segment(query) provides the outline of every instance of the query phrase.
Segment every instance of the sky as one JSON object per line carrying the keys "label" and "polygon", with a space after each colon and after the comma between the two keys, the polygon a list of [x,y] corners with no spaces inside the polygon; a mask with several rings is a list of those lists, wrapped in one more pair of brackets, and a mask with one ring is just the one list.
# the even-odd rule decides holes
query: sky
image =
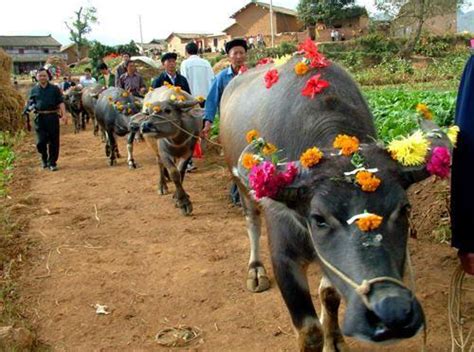
{"label": "sky", "polygon": [[[140,0],[125,1],[121,0],[26,0],[20,1],[16,0],[3,5],[0,17],[0,35],[51,35],[64,45],[70,43],[69,34],[64,22],[70,20],[76,10],[83,6],[93,6],[97,8],[97,15],[99,23],[93,26],[91,33],[86,37],[90,40],[97,40],[108,45],[113,45],[127,43],[132,40],[140,43],[139,14],[141,16],[143,35],[143,41],[148,42],[155,38],[160,39],[165,38],[172,32],[191,32],[218,33],[234,22],[229,17],[251,0],[154,0],[150,1]],[[300,0],[273,0],[274,5],[295,9]],[[356,2],[367,7],[369,11],[373,9],[373,0],[357,0]]]}

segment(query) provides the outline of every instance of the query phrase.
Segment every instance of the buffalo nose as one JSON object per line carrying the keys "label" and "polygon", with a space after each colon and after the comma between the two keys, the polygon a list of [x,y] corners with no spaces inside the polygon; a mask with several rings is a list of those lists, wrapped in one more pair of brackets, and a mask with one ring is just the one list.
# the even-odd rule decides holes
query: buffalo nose
{"label": "buffalo nose", "polygon": [[373,307],[374,312],[387,328],[391,329],[404,328],[412,322],[414,313],[414,301],[411,297],[399,296],[388,296],[375,303]]}
{"label": "buffalo nose", "polygon": [[144,122],[142,125],[142,131],[145,132],[150,132],[152,127],[152,124],[149,122]]}

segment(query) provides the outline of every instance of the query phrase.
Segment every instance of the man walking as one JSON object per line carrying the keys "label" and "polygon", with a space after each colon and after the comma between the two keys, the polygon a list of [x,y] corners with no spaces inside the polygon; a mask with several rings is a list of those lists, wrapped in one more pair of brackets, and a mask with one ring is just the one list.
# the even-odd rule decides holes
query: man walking
{"label": "man walking", "polygon": [[168,52],[162,56],[161,61],[166,71],[163,72],[153,80],[152,85],[153,88],[158,88],[164,85],[165,81],[172,85],[179,87],[191,95],[191,91],[187,79],[176,71],[176,64],[177,54]]}
{"label": "man walking", "polygon": [[[226,43],[225,48],[227,54],[230,60],[231,65],[220,72],[216,77],[212,84],[205,104],[204,127],[202,133],[205,138],[207,138],[217,112],[219,108],[221,99],[225,88],[236,75],[245,67],[247,47],[246,41],[242,39],[234,39]],[[236,205],[240,205],[240,196],[236,184],[234,183],[231,188],[231,200]]]}
{"label": "man walking", "polygon": [[180,68],[181,75],[185,77],[189,85],[191,94],[195,97],[201,96],[205,98],[209,91],[214,75],[212,68],[208,61],[199,57],[198,55],[198,47],[196,43],[190,41],[185,48],[188,58],[183,61]]}
{"label": "man walking", "polygon": [[30,93],[28,101],[28,105],[25,111],[29,110],[33,110],[35,114],[35,128],[37,139],[37,150],[41,155],[42,165],[43,169],[49,168],[52,172],[57,170],[57,162],[59,154],[60,140],[60,118],[66,119],[66,112],[62,94],[59,87],[49,83],[48,71],[44,68],[38,70],[37,76],[38,84],[33,87]]}
{"label": "man walking", "polygon": [[122,53],[122,63],[117,67],[116,71],[115,82],[115,86],[117,87],[119,86],[119,82],[118,82],[121,76],[127,72],[127,67],[128,63],[130,60],[130,54],[128,53]]}
{"label": "man walking", "polygon": [[118,81],[118,87],[128,91],[133,95],[139,97],[143,97],[146,92],[146,86],[143,77],[136,72],[136,67],[134,61],[128,61],[127,66],[127,72],[123,74],[120,77]]}
{"label": "man walking", "polygon": [[96,83],[96,80],[93,76],[92,78],[91,69],[89,68],[85,68],[84,73],[85,71],[85,75],[80,77],[80,83],[84,88],[91,85]]}
{"label": "man walking", "polygon": [[100,72],[97,82],[104,87],[108,88],[110,87],[114,87],[115,85],[115,76],[109,71],[108,67],[105,63],[101,63],[98,67],[98,71]]}

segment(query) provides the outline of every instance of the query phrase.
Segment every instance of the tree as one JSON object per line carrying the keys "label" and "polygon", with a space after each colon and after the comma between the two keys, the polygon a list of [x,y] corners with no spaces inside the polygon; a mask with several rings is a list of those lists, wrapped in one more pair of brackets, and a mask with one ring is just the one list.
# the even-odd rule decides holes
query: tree
{"label": "tree", "polygon": [[300,0],[297,6],[298,16],[306,26],[314,26],[318,22],[323,22],[327,25],[331,25],[334,20],[345,18],[349,15],[353,16],[356,11],[359,14],[366,14],[365,8],[354,5],[355,0]]}
{"label": "tree", "polygon": [[95,7],[83,7],[81,6],[78,11],[75,11],[75,16],[72,18],[70,23],[66,22],[65,23],[70,33],[70,40],[76,44],[77,53],[79,59],[80,57],[81,49],[89,43],[85,37],[92,30],[91,25],[92,25],[98,22],[96,15],[97,11]]}
{"label": "tree", "polygon": [[392,18],[392,23],[399,23],[406,28],[410,28],[409,35],[406,42],[401,52],[401,56],[407,58],[413,53],[415,47],[420,39],[423,27],[427,19],[435,16],[439,16],[454,12],[456,15],[456,10],[461,6],[468,2],[467,0],[375,0],[376,8]]}

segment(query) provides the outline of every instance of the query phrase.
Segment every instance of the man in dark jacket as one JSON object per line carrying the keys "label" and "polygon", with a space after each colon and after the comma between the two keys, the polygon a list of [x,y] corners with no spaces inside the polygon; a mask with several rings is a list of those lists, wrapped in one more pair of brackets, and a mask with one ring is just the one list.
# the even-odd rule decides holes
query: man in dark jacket
{"label": "man in dark jacket", "polygon": [[59,154],[60,138],[60,118],[66,118],[66,112],[61,91],[57,86],[49,83],[49,75],[46,69],[43,68],[38,70],[37,74],[38,84],[33,87],[30,93],[28,101],[28,105],[25,109],[25,114],[29,109],[35,112],[35,129],[37,137],[37,150],[41,155],[43,169],[49,168],[52,172],[57,170],[57,162]]}
{"label": "man in dark jacket", "polygon": [[166,53],[162,56],[161,61],[165,69],[166,70],[153,80],[152,85],[153,88],[158,88],[164,85],[165,81],[172,85],[179,87],[183,90],[190,94],[191,94],[190,88],[187,79],[179,73],[177,72],[176,65],[177,53]]}
{"label": "man in dark jacket", "polygon": [[119,86],[119,82],[118,82],[121,76],[127,72],[127,67],[128,63],[130,60],[130,54],[128,53],[122,53],[122,63],[118,66],[116,70],[115,81],[115,86],[117,87]]}

